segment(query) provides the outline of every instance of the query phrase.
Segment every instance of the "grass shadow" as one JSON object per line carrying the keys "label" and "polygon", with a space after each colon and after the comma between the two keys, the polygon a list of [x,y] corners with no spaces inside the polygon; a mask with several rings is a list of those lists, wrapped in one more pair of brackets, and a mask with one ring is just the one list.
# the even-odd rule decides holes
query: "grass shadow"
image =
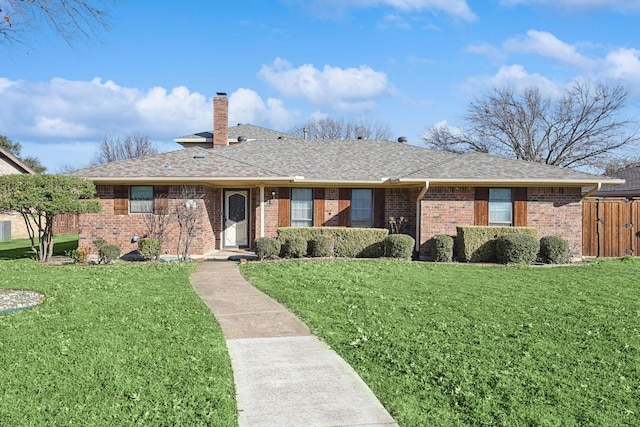
{"label": "grass shadow", "polygon": [[[29,238],[23,239],[14,239],[8,242],[0,242],[0,260],[10,260],[36,258],[36,254],[32,251]],[[65,255],[66,252],[70,250],[77,249],[78,245],[78,234],[62,234],[54,236],[54,255]]]}

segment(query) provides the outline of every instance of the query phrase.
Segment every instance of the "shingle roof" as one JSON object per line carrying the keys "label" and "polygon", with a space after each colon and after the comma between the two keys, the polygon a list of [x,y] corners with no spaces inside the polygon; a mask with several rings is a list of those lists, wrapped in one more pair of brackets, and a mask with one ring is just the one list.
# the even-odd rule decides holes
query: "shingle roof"
{"label": "shingle roof", "polygon": [[596,196],[629,196],[631,195],[640,196],[640,166],[632,166],[616,172],[612,174],[614,177],[626,180],[625,184],[613,185],[606,185],[598,192],[593,195]]}
{"label": "shingle roof", "polygon": [[[280,138],[297,138],[292,135],[258,126],[238,123],[236,126],[230,126],[228,129],[228,141],[235,142],[242,136],[250,140],[276,140]],[[213,142],[213,131],[204,131],[198,133],[182,136],[174,139],[177,142],[185,141],[193,142],[197,141],[202,142]]]}
{"label": "shingle roof", "polygon": [[475,153],[461,155],[429,150],[421,147],[387,141],[355,140],[304,140],[287,138],[250,141],[214,149],[190,148],[177,151],[86,168],[72,173],[99,181],[138,179],[146,178],[171,180],[188,179],[216,180],[221,178],[263,181],[276,178],[318,183],[336,181],[358,183],[370,182],[405,183],[429,181],[433,184],[452,182],[509,182],[521,185],[561,182],[567,185],[588,185],[599,182],[611,182],[608,178],[572,170]]}

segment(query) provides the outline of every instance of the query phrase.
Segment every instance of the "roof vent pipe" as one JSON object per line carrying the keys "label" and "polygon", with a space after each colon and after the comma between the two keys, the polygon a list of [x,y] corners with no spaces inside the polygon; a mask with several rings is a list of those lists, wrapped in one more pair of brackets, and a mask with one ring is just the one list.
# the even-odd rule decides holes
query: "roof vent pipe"
{"label": "roof vent pipe", "polygon": [[248,139],[244,136],[238,136],[237,141],[240,143],[248,141],[246,140]]}
{"label": "roof vent pipe", "polygon": [[397,139],[397,141],[400,143],[405,143],[407,142],[407,138],[403,136],[402,136]]}
{"label": "roof vent pipe", "polygon": [[303,127],[302,132],[303,130],[303,139],[306,140],[308,139],[308,129],[307,127]]}

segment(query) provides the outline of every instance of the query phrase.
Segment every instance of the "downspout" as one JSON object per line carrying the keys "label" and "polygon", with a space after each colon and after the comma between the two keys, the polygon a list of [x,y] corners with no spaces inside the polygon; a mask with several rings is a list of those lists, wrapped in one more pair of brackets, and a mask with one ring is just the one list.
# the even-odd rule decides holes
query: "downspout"
{"label": "downspout", "polygon": [[583,199],[588,197],[594,193],[600,191],[602,184],[601,182],[598,182],[596,186],[585,193],[582,197]]}
{"label": "downspout", "polygon": [[265,211],[264,205],[265,201],[264,196],[264,185],[260,185],[259,187],[260,191],[260,234],[259,232],[260,237],[265,237],[264,234],[265,214],[264,209]]}
{"label": "downspout", "polygon": [[415,250],[419,253],[420,247],[420,243],[421,235],[420,237],[421,229],[421,201],[424,196],[428,190],[429,186],[429,181],[425,181],[424,186],[419,193],[417,197],[416,204],[416,229]]}

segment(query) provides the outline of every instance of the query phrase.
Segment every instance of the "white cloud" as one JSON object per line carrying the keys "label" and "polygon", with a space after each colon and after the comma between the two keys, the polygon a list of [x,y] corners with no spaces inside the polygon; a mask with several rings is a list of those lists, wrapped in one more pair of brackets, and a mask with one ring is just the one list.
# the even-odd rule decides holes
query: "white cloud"
{"label": "white cloud", "polygon": [[323,18],[334,18],[343,14],[346,9],[351,8],[361,8],[384,7],[392,8],[402,12],[418,12],[426,10],[435,13],[441,12],[456,19],[463,20],[469,22],[475,21],[477,17],[465,0],[311,0],[298,0],[297,3]]}
{"label": "white cloud", "polygon": [[365,65],[355,68],[351,67],[343,69],[326,65],[320,70],[311,64],[305,64],[297,68],[292,67],[292,63],[277,57],[272,65],[264,65],[257,75],[286,97],[303,98],[316,105],[325,105],[341,111],[362,111],[371,109],[375,107],[375,99],[385,96],[393,92],[393,88],[389,82],[386,74],[375,70]]}
{"label": "white cloud", "polygon": [[555,60],[561,62],[580,67],[588,67],[593,65],[593,60],[579,53],[575,46],[570,45],[560,40],[552,34],[548,32],[533,30],[527,31],[526,36],[518,36],[508,39],[503,46],[507,52],[530,54],[534,54],[550,58]]}
{"label": "white cloud", "polygon": [[493,76],[477,76],[469,78],[461,88],[469,97],[477,97],[494,88],[507,87],[511,87],[517,91],[533,87],[538,88],[544,95],[553,96],[558,96],[562,91],[564,85],[553,81],[537,73],[528,73],[523,66],[517,65],[502,66]]}
{"label": "white cloud", "polygon": [[[23,145],[22,155],[38,157],[51,172],[65,167],[86,165],[95,151],[97,142],[103,137],[115,132],[124,134],[138,132],[146,135],[164,151],[181,148],[173,142],[173,138],[190,133],[213,129],[213,108],[210,98],[181,86],[169,90],[161,87],[154,87],[145,91],[140,89],[123,87],[112,81],[103,81],[98,78],[88,81],[76,81],[56,78],[43,82],[33,82],[0,78],[0,133]],[[240,89],[230,95],[230,120],[241,122],[251,122],[257,125],[271,126],[277,129],[288,129],[299,116],[297,112],[287,110],[281,100],[269,98],[264,102],[257,93],[248,89]]]}
{"label": "white cloud", "polygon": [[229,96],[229,120],[232,125],[236,123],[243,123],[262,124],[267,125],[276,129],[286,130],[295,125],[296,121],[299,117],[299,113],[295,111],[287,110],[282,100],[269,97],[265,103],[258,93],[250,89],[241,88]]}
{"label": "white cloud", "polygon": [[640,0],[501,0],[500,3],[505,6],[526,5],[549,5],[557,8],[574,9],[611,9],[617,11],[625,11],[640,10]]}

